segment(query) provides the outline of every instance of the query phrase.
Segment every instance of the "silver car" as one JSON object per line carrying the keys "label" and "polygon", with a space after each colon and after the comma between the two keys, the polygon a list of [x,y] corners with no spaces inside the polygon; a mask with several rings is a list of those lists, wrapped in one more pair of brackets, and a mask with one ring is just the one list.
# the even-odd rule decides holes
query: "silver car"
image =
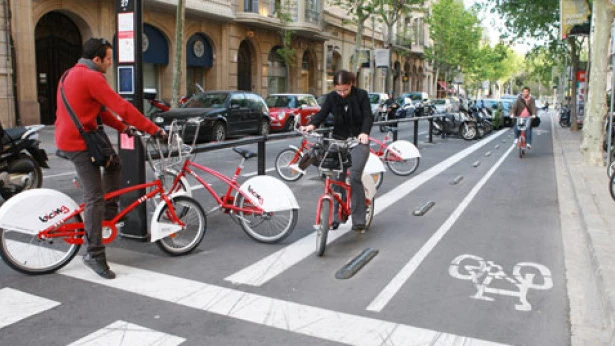
{"label": "silver car", "polygon": [[370,100],[371,110],[373,115],[376,116],[378,111],[379,106],[383,104],[389,97],[386,93],[369,93],[368,95]]}

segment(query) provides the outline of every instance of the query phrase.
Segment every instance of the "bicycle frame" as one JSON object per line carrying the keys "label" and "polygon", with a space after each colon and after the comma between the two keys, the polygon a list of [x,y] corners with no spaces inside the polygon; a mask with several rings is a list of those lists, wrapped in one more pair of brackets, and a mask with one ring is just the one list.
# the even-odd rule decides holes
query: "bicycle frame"
{"label": "bicycle frame", "polygon": [[[104,244],[110,243],[117,237],[117,232],[116,223],[139,205],[157,195],[160,195],[163,201],[169,206],[170,216],[171,220],[184,228],[185,225],[177,216],[165,192],[160,179],[155,181],[132,186],[107,193],[104,197],[105,201],[133,191],[154,187],[154,189],[136,200],[118,213],[113,219],[109,220],[103,221],[103,228],[107,227],[112,230],[111,235],[102,239]],[[61,238],[66,242],[72,244],[84,244],[83,236],[85,235],[84,222],[78,222],[66,223],[66,221],[83,212],[85,208],[85,204],[81,204],[78,208],[51,226],[39,232],[38,239]]]}
{"label": "bicycle frame", "polygon": [[[327,175],[325,180],[324,193],[318,198],[316,213],[316,225],[320,224],[321,217],[320,212],[323,200],[327,199],[333,202],[337,202],[339,206],[338,213],[339,220],[345,220],[351,213],[351,208],[350,204],[351,198],[351,189],[349,185],[342,181],[333,180],[330,175]],[[342,199],[340,194],[333,191],[332,186],[338,186],[342,188],[346,195],[346,201]],[[331,208],[330,219],[327,224],[331,225],[333,218],[334,203],[330,203],[329,207]]]}
{"label": "bicycle frame", "polygon": [[[215,200],[218,206],[216,209],[222,208],[227,212],[236,212],[240,211],[246,213],[255,213],[259,214],[264,213],[264,209],[257,205],[251,202],[251,198],[240,190],[240,186],[237,180],[242,169],[245,160],[243,157],[241,163],[238,165],[232,178],[230,179],[225,175],[215,170],[194,162],[188,159],[184,163],[181,170],[177,175],[170,191],[174,191],[178,186],[180,179],[188,174],[195,178],[210,194]],[[225,183],[228,187],[224,195],[220,196],[214,191],[210,184],[191,168],[194,168],[209,174]],[[240,207],[235,205],[235,196],[231,193],[235,190],[245,198],[246,201],[250,202],[250,207]]]}

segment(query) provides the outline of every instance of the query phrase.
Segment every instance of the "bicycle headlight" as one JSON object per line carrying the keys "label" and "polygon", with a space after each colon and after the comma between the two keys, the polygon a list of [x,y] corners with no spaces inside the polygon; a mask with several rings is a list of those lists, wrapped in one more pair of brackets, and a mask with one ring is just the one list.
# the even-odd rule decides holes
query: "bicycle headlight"
{"label": "bicycle headlight", "polygon": [[158,116],[154,118],[154,122],[157,123],[162,123],[164,122],[164,118],[159,116]]}

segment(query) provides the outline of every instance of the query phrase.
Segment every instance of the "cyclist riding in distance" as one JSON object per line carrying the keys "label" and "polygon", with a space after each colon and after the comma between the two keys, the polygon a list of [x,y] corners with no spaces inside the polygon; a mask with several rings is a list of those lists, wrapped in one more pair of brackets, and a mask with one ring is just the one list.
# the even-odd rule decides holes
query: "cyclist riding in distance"
{"label": "cyclist riding in distance", "polygon": [[[354,86],[355,80],[354,74],[348,71],[341,70],[334,73],[333,79],[334,91],[328,94],[319,112],[313,115],[308,125],[299,127],[300,131],[312,131],[323,122],[328,114],[332,113],[334,118],[333,131],[333,138],[342,140],[354,137],[358,139],[359,144],[350,150],[352,166],[350,168],[350,177],[352,216],[353,224],[352,229],[361,233],[365,231],[366,217],[365,190],[361,180],[363,171],[369,156],[369,136],[373,122],[373,117],[367,91]],[[330,229],[338,229],[341,220],[334,220]],[[336,218],[339,213],[335,212]]]}
{"label": "cyclist riding in distance", "polygon": [[[535,118],[537,113],[537,109],[535,99],[531,96],[530,92],[530,88],[526,86],[523,88],[522,93],[516,100],[513,105],[510,112],[511,121],[514,117],[529,118],[526,120],[531,122],[530,118]],[[532,130],[531,125],[529,122],[526,128],[526,136],[527,148],[531,150],[532,136]],[[515,138],[514,143],[517,144],[520,133],[515,122],[514,128],[515,134]]]}

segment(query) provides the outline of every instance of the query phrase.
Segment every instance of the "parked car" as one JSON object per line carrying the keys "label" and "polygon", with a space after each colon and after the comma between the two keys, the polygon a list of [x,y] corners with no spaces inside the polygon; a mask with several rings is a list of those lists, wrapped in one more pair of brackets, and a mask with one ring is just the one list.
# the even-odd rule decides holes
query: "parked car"
{"label": "parked car", "polygon": [[371,110],[373,115],[376,116],[378,112],[378,108],[389,98],[387,94],[385,93],[368,93],[369,101],[370,99]]}
{"label": "parked car", "polygon": [[506,126],[512,126],[512,123],[510,119],[510,113],[512,106],[516,99],[508,98],[501,98],[500,100],[502,103],[503,108],[502,112],[503,118],[503,125]]}
{"label": "parked car", "polygon": [[399,100],[400,105],[404,105],[408,103],[408,102],[412,102],[414,104],[421,102],[430,102],[430,100],[428,94],[424,92],[412,92],[410,93],[405,93],[400,95]]}
{"label": "parked car", "polygon": [[271,94],[265,101],[270,110],[271,126],[272,131],[287,131],[292,130],[297,120],[301,126],[307,125],[309,118],[320,110],[320,107],[313,95],[309,94]]}
{"label": "parked car", "polygon": [[[153,120],[157,125],[167,129],[172,121],[176,119],[181,123],[189,120],[201,122],[197,140],[200,141],[207,140],[222,141],[228,137],[249,134],[257,134],[264,135],[270,132],[270,122],[269,109],[262,97],[254,93],[243,91],[209,91],[194,95],[178,108],[171,109],[166,112],[158,113]],[[187,141],[191,141],[195,133],[185,133]]]}
{"label": "parked car", "polygon": [[451,100],[449,99],[435,99],[431,101],[434,105],[438,113],[450,113],[453,111],[452,108]]}

